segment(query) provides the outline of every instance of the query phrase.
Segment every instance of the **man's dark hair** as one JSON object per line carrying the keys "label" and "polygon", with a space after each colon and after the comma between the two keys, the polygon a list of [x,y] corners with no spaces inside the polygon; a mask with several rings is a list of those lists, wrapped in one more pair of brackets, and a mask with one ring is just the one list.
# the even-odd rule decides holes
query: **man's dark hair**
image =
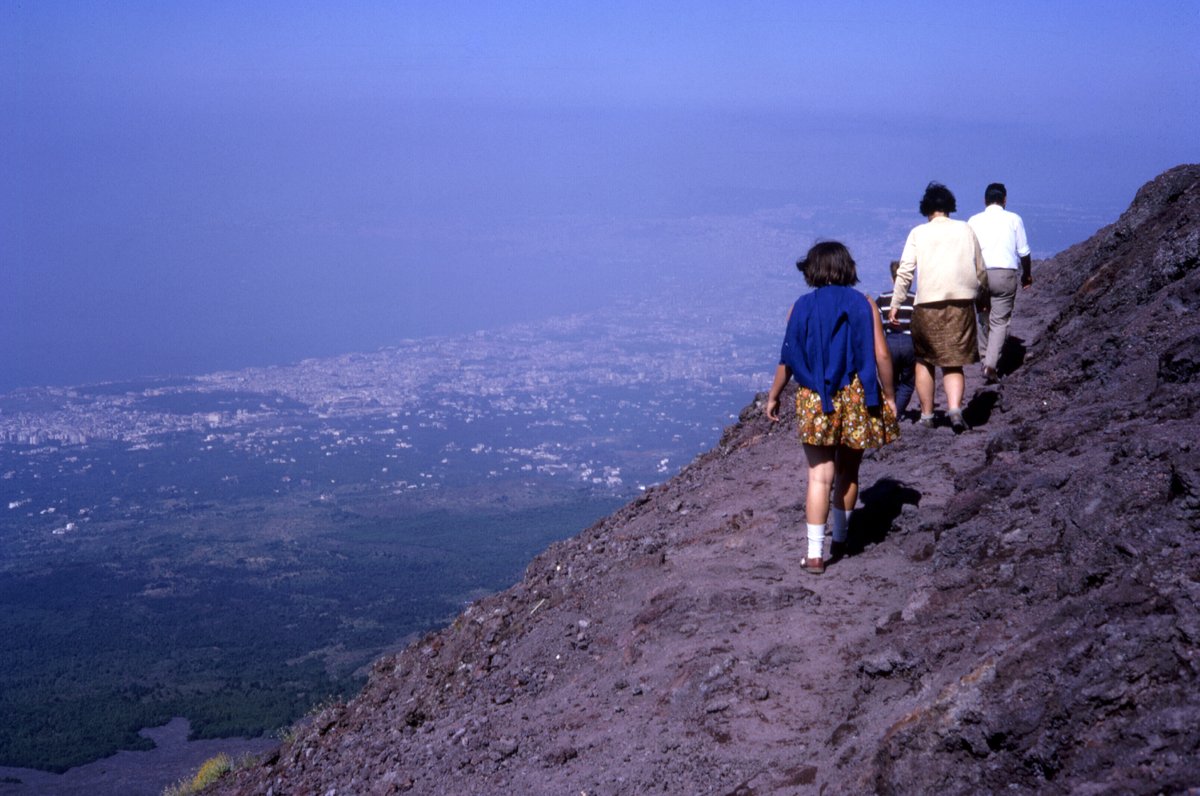
{"label": "man's dark hair", "polygon": [[995,204],[1001,204],[1005,202],[1007,193],[1004,183],[990,183],[985,190],[985,206]]}
{"label": "man's dark hair", "polygon": [[814,288],[830,285],[852,286],[859,283],[855,263],[848,250],[842,243],[835,241],[823,241],[815,244],[808,252],[805,257],[796,263],[797,268],[803,273],[806,283]]}
{"label": "man's dark hair", "polygon": [[929,182],[919,206],[920,215],[927,217],[936,212],[942,212],[948,215],[957,209],[955,197],[947,187],[937,182]]}

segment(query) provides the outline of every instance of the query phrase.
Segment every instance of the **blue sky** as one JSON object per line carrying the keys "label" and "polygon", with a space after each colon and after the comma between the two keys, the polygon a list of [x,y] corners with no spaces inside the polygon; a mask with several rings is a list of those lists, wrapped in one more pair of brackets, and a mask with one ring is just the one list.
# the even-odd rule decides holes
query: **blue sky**
{"label": "blue sky", "polygon": [[[708,262],[672,260],[671,220],[740,218],[781,206],[867,206],[911,214],[927,180],[947,182],[969,211],[987,181],[1003,180],[1042,252],[1068,245],[1119,214],[1142,183],[1172,165],[1196,160],[1200,129],[1200,2],[961,3],[935,9],[918,3],[459,3],[8,2],[0,3],[0,263],[11,303],[0,322],[0,388],[208,370],[374,348],[410,336],[454,332],[595,306],[653,276],[719,275],[738,250],[761,252],[749,239]],[[773,255],[747,254],[749,271],[774,268]],[[634,231],[639,235],[636,258],[619,254]],[[1075,227],[1047,222],[1065,213],[1079,220]]]}

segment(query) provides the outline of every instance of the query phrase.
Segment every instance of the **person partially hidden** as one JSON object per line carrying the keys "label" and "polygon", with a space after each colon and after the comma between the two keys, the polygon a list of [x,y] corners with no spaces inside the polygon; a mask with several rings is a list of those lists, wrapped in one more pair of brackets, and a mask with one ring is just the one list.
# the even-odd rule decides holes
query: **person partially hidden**
{"label": "person partially hidden", "polygon": [[[885,330],[887,346],[892,359],[896,408],[898,417],[905,413],[915,388],[915,357],[911,332],[911,323],[916,292],[911,291],[899,305],[897,324],[893,326],[887,322],[895,291],[890,290],[877,297],[877,303]],[[893,260],[890,265],[891,280],[894,284],[900,261]]]}

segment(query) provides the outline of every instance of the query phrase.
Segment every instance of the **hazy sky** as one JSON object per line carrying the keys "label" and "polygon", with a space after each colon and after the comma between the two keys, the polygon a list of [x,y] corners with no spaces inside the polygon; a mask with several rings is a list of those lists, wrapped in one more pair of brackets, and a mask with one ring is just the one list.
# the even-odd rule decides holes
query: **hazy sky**
{"label": "hazy sky", "polygon": [[[788,205],[892,210],[917,224],[916,203],[927,180],[940,179],[957,192],[964,217],[992,179],[1008,183],[1011,207],[1025,216],[1035,250],[1050,254],[1116,217],[1142,183],[1170,166],[1200,159],[1200,2],[817,3],[495,2],[0,2],[0,268],[8,301],[0,320],[0,388],[212,370],[373,348],[410,336],[460,331],[601,305],[617,292],[655,289],[658,277],[704,275],[737,278],[788,264],[812,239],[765,248],[756,226],[736,220]],[[687,229],[734,229],[710,255],[681,258]],[[863,212],[859,233],[869,237],[879,215]]]}

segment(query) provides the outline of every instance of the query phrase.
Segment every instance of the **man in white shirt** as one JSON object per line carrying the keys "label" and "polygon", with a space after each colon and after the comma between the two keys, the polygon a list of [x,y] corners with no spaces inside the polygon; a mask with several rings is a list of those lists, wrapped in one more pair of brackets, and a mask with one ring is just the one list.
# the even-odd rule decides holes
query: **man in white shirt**
{"label": "man in white shirt", "polygon": [[968,222],[978,239],[987,271],[990,310],[980,313],[980,352],[983,360],[984,378],[990,383],[998,379],[997,367],[1001,351],[1007,335],[1018,286],[1018,268],[1020,286],[1027,289],[1032,285],[1031,266],[1031,253],[1022,219],[1019,215],[1006,210],[1006,187],[1001,183],[991,183],[985,190],[985,210],[972,216]]}

